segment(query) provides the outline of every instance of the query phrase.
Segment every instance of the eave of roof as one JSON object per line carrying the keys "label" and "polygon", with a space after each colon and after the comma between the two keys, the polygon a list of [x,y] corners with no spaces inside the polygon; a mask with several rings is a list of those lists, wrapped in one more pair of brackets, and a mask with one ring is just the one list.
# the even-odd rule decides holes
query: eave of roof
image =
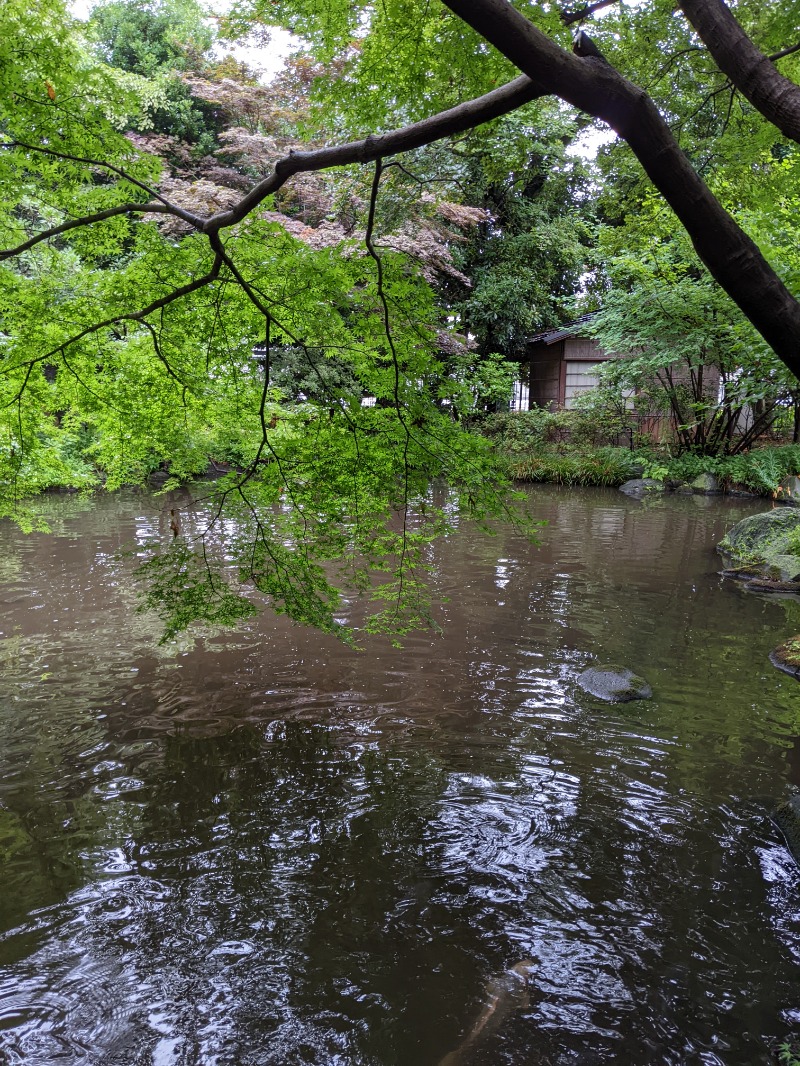
{"label": "eave of roof", "polygon": [[564,326],[538,333],[528,338],[528,344],[538,343],[542,342],[548,345],[559,341],[571,336],[581,333],[583,328],[594,316],[597,312],[591,312],[582,316],[571,323]]}

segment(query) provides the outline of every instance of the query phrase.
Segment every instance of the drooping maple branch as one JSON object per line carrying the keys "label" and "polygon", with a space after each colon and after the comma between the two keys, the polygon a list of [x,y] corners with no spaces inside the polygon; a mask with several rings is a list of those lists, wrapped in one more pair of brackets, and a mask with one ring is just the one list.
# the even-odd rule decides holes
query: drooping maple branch
{"label": "drooping maple branch", "polygon": [[38,244],[76,228],[84,227],[119,215],[139,212],[146,213],[153,213],[172,214],[172,206],[161,203],[150,203],[144,204],[128,203],[80,217],[50,228],[37,234],[13,248],[0,250],[0,261],[10,259],[28,250]]}
{"label": "drooping maple branch", "polygon": [[86,337],[121,322],[128,321],[141,322],[148,316],[181,298],[208,285],[217,278],[223,264],[223,257],[216,255],[209,272],[159,298],[138,311],[119,314],[94,323],[62,342],[46,353],[7,368],[7,372],[27,366],[28,370],[21,392],[24,389],[30,374],[30,369],[36,364],[49,361]]}
{"label": "drooping maple branch", "polygon": [[155,354],[166,370],[169,376],[184,389],[184,396],[188,386],[174,370],[164,354],[161,345],[158,333],[153,325],[144,319],[140,319],[142,324],[150,334]]}
{"label": "drooping maple branch", "polygon": [[505,0],[443,0],[448,8],[487,40],[529,77],[543,95],[555,95],[581,110],[608,123],[628,143],[656,188],[660,191],[685,228],[702,262],[794,375],[800,376],[800,304],[790,293],[754,243],[725,210],[691,165],[646,91],[628,81],[602,58],[580,58],[565,50],[539,30]]}
{"label": "drooping maple branch", "polygon": [[[680,7],[702,40],[717,65],[748,101],[786,136],[800,143],[800,87],[775,69],[773,58],[762,53],[745,32],[723,0],[679,0]],[[779,54],[774,58],[780,58],[789,51]]]}
{"label": "drooping maple branch", "polygon": [[197,218],[171,202],[155,189],[117,165],[105,161],[58,151],[43,145],[34,145],[16,140],[2,142],[4,148],[21,148],[27,151],[92,167],[97,167],[105,169],[145,192],[149,196],[167,206],[171,211],[191,224],[196,222]]}

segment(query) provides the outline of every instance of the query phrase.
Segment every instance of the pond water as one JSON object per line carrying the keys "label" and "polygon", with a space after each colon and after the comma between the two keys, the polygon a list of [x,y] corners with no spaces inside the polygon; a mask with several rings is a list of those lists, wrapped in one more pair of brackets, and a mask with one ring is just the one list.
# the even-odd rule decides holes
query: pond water
{"label": "pond water", "polygon": [[[771,667],[766,653],[800,628],[797,603],[754,595],[720,578],[714,544],[731,524],[765,504],[678,497],[644,504],[612,491],[531,489],[534,511],[548,522],[535,549],[510,531],[456,536],[437,547],[435,576],[445,634],[413,637],[399,650],[374,640],[360,653],[266,613],[238,631],[158,646],[158,623],[133,611],[134,592],[117,550],[165,523],[165,500],[134,494],[90,502],[57,497],[46,504],[54,533],[24,536],[6,523],[0,536],[0,1063],[121,1064],[435,1066],[480,1027],[447,1064],[772,1063],[775,1045],[800,1028],[800,873],[767,815],[800,771],[800,685]],[[621,661],[643,673],[655,692],[651,701],[607,706],[579,691],[574,679],[589,663]],[[527,993],[501,998],[485,1027],[479,1020],[493,980],[524,960],[534,960]]]}

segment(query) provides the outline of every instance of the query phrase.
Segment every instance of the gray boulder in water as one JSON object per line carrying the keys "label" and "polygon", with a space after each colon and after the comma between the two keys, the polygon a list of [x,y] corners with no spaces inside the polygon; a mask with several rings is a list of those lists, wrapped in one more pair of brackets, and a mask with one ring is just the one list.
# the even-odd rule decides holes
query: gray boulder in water
{"label": "gray boulder in water", "polygon": [[637,498],[641,498],[648,495],[664,493],[667,489],[666,485],[663,481],[649,478],[635,478],[627,481],[620,486],[618,490],[628,495]]}
{"label": "gray boulder in water", "polygon": [[652,689],[645,680],[626,667],[611,664],[589,668],[578,676],[577,682],[582,689],[591,695],[608,702],[627,702],[639,699],[649,699],[652,695]]}
{"label": "gray boulder in water", "polygon": [[796,862],[800,863],[800,792],[792,794],[785,802],[780,804],[773,814],[773,819],[783,835],[790,851]]}
{"label": "gray boulder in water", "polygon": [[783,582],[800,582],[800,557],[796,550],[797,537],[800,530],[800,509],[786,508],[777,508],[767,512],[749,516],[737,523],[725,536],[718,546],[718,551],[731,559],[735,567],[748,566],[765,577]]}

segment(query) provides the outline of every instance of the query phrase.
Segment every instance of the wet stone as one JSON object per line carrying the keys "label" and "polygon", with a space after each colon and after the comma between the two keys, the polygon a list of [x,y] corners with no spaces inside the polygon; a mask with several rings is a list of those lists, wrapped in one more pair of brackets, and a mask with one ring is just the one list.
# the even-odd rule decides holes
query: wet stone
{"label": "wet stone", "polygon": [[639,498],[652,494],[660,494],[666,492],[667,488],[666,484],[662,481],[649,478],[636,478],[628,481],[621,485],[619,490],[627,495],[634,497]]}
{"label": "wet stone", "polygon": [[769,656],[771,663],[780,670],[800,680],[800,636],[795,636],[773,650]]}
{"label": "wet stone", "polygon": [[577,681],[580,687],[589,694],[608,702],[625,702],[652,697],[652,689],[644,679],[626,667],[611,664],[589,668],[578,676]]}

